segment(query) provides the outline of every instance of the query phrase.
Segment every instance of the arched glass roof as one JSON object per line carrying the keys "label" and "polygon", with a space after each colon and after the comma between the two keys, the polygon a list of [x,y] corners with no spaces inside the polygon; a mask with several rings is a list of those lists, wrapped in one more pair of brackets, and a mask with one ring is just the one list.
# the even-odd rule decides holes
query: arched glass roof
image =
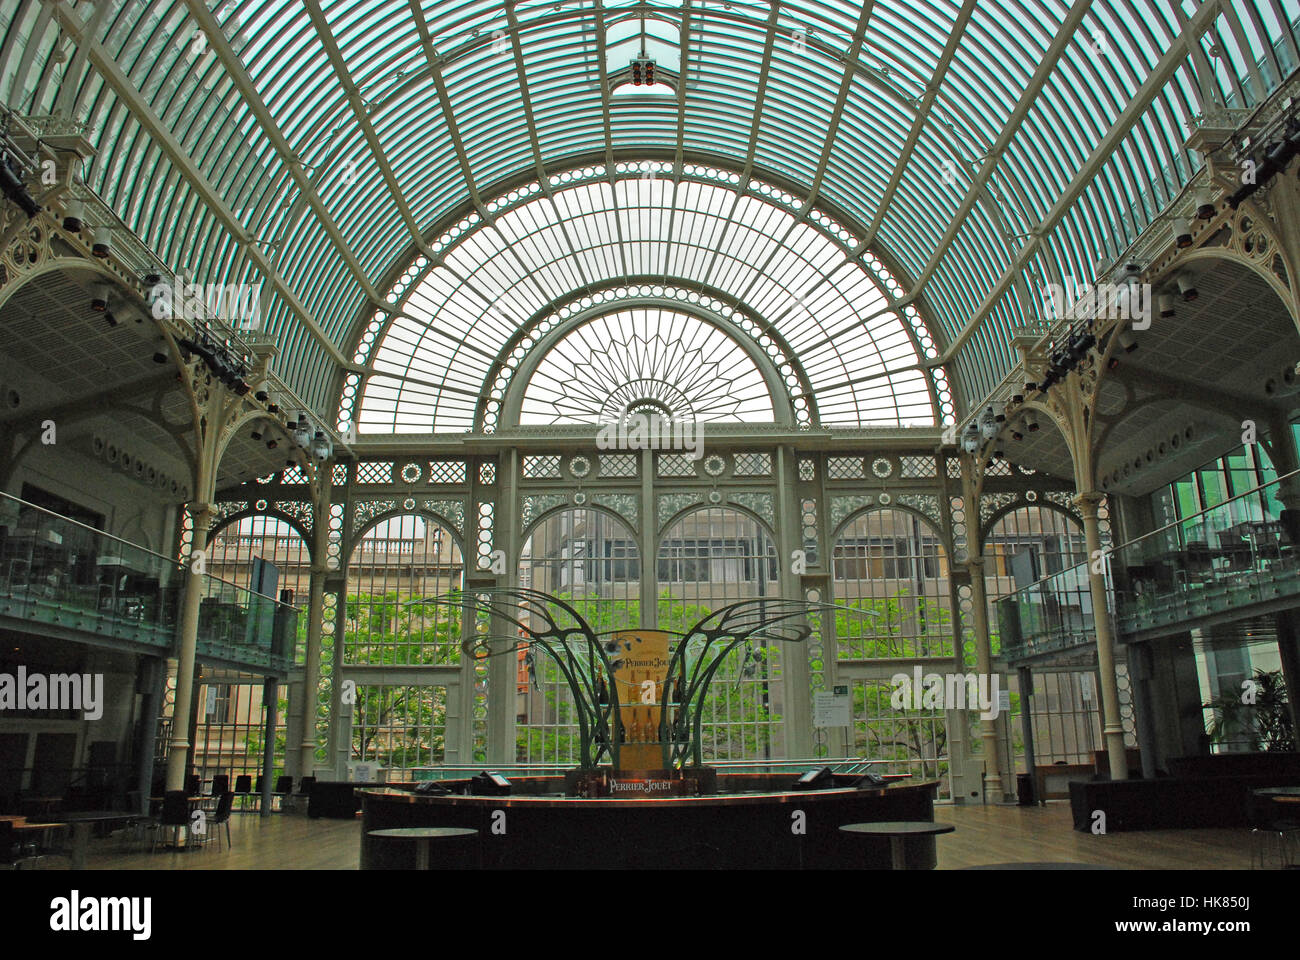
{"label": "arched glass roof", "polygon": [[[506,391],[492,380],[512,377],[529,350],[550,351],[547,332],[601,303],[646,299],[675,302],[688,312],[710,314],[721,328],[676,322],[677,311],[655,313],[666,323],[658,339],[640,310],[639,323],[623,329],[650,356],[620,360],[626,371],[664,358],[654,345],[671,336],[684,353],[698,352],[701,365],[740,351],[730,335],[755,340],[794,399],[800,422],[852,424],[931,424],[936,420],[926,375],[918,358],[937,356],[937,347],[914,307],[894,311],[881,287],[895,283],[875,256],[851,257],[858,238],[821,212],[800,220],[796,198],[768,184],[753,181],[751,197],[737,192],[738,175],[687,164],[675,183],[671,162],[617,163],[612,179],[601,164],[549,176],[546,191],[537,183],[524,184],[488,205],[490,218],[472,217],[452,229],[437,261],[419,258],[386,297],[397,311],[375,311],[353,358],[376,371],[365,382],[357,426],[361,432],[493,429]],[[703,419],[762,419],[747,398],[727,415],[713,408]],[[543,360],[538,375],[576,361],[566,358],[583,340],[568,337],[563,354]],[[678,365],[673,375],[694,383],[694,370]],[[935,387],[941,405],[951,400],[940,376]],[[349,393],[340,427],[349,426]],[[555,422],[571,422],[559,406]],[[490,399],[481,411],[477,401],[486,391]],[[525,408],[532,418],[541,415],[535,404]]]}
{"label": "arched glass roof", "polygon": [[[15,0],[0,8],[0,96],[18,112],[85,120],[97,151],[86,180],[139,236],[173,266],[212,280],[263,283],[282,376],[321,411],[333,409],[360,331],[415,254],[437,262],[433,239],[470,213],[491,220],[487,199],[572,166],[654,158],[671,162],[674,180],[688,162],[733,170],[741,183],[778,183],[804,207],[828,211],[899,277],[901,299],[926,316],[960,403],[981,394],[1012,363],[1008,340],[1035,312],[1034,277],[1093,277],[1095,263],[1121,252],[1189,179],[1193,163],[1182,146],[1189,122],[1214,106],[1251,107],[1297,65],[1296,0],[890,0],[877,2],[629,0],[223,0],[213,12],[205,0]],[[610,93],[627,82],[636,21],[653,38],[646,55],[658,54],[665,93]]]}

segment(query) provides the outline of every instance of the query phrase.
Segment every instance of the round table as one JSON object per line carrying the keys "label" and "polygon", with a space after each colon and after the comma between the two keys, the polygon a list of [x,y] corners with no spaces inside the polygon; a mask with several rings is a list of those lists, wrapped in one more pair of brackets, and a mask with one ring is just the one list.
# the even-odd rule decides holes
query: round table
{"label": "round table", "polygon": [[450,840],[455,839],[467,839],[478,835],[478,829],[453,827],[405,827],[403,828],[389,828],[371,831],[367,835],[373,838],[411,840],[416,842],[416,870],[428,870],[430,859],[429,854],[431,842],[436,839]]}
{"label": "round table", "polygon": [[904,842],[906,838],[920,836],[934,836],[954,832],[955,825],[922,821],[882,821],[841,825],[839,830],[850,834],[880,837],[888,837],[890,844],[892,870],[907,870]]}

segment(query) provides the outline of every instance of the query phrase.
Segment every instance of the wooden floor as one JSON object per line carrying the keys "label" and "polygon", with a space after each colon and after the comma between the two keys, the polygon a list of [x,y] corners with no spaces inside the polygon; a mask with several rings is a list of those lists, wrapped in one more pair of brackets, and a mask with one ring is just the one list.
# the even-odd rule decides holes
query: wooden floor
{"label": "wooden floor", "polygon": [[[1080,862],[1125,869],[1248,869],[1250,865],[1251,833],[1243,829],[1212,829],[1129,832],[1100,837],[1071,830],[1068,802],[1053,802],[1044,807],[1024,808],[1013,806],[937,806],[935,819],[956,825],[956,832],[937,837],[938,869],[952,869],[1001,862]],[[118,839],[93,840],[88,865],[90,869],[120,870],[321,869],[353,870],[359,867],[360,821],[312,820],[300,815],[278,814],[265,821],[254,814],[232,816],[233,850],[217,849],[215,841],[206,849],[176,853],[125,851]],[[64,869],[68,861],[51,857],[34,866],[45,869]]]}

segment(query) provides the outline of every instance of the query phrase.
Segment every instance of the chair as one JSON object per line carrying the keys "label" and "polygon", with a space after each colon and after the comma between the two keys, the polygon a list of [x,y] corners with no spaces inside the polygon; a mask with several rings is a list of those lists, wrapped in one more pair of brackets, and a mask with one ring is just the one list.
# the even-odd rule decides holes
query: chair
{"label": "chair", "polygon": [[[203,840],[205,845],[211,837],[213,828],[219,828],[224,825],[227,841],[227,851],[231,848],[230,826],[229,826],[234,797],[234,792],[226,791],[219,798],[215,812],[207,818],[206,824],[208,831]],[[219,847],[220,830],[218,829],[217,834]]]}
{"label": "chair", "polygon": [[23,843],[19,841],[18,834],[11,821],[0,821],[0,864],[14,870],[20,869],[23,863],[33,862],[42,858],[37,853],[33,845]]}
{"label": "chair", "polygon": [[213,797],[219,797],[230,790],[230,779],[228,774],[218,774],[213,777],[211,790],[209,795]]}
{"label": "chair", "polygon": [[163,829],[173,828],[173,844],[178,843],[180,827],[190,828],[188,793],[184,791],[168,791],[164,796],[159,816],[153,821],[154,837],[151,852],[156,849],[159,835]]}
{"label": "chair", "polygon": [[282,775],[277,778],[272,793],[272,800],[278,797],[281,801],[281,805],[280,809],[283,813],[283,805],[286,798],[292,793],[293,783],[293,777],[290,775]]}
{"label": "chair", "polygon": [[[245,808],[247,799],[252,793],[252,779],[250,775],[239,775],[236,779],[234,793],[237,797],[241,798],[241,811]],[[260,789],[256,794],[260,796]]]}
{"label": "chair", "polygon": [[187,777],[184,792],[185,796],[198,796],[201,792],[201,785],[202,781],[200,776],[196,774],[192,774]]}

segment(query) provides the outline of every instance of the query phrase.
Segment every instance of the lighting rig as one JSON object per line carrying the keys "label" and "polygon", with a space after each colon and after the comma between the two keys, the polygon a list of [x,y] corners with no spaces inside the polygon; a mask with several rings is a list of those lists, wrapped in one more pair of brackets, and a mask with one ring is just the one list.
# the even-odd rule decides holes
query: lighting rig
{"label": "lighting rig", "polygon": [[1259,153],[1249,153],[1245,159],[1254,166],[1254,174],[1252,182],[1245,183],[1227,197],[1228,204],[1234,210],[1238,209],[1241,203],[1262,188],[1275,176],[1283,172],[1300,151],[1300,120],[1293,116],[1286,119],[1284,128],[1276,138],[1268,140],[1262,150],[1262,160]]}
{"label": "lighting rig", "polygon": [[179,341],[179,345],[184,353],[196,355],[202,359],[214,377],[230,388],[238,395],[243,396],[250,392],[251,388],[246,379],[249,370],[246,357],[234,355],[229,340],[218,342],[212,339],[206,329],[199,328],[194,339],[185,338]]}

